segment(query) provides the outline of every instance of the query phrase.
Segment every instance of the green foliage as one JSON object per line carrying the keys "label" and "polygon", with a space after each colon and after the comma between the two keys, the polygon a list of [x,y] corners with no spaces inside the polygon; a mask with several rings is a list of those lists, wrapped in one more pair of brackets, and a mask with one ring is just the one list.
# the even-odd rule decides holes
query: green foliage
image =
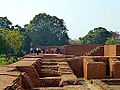
{"label": "green foliage", "polygon": [[79,38],[82,45],[83,44],[105,44],[105,43],[107,39],[107,38],[112,36],[112,33],[108,31],[104,28],[100,27],[96,28],[94,28],[94,30],[89,31],[87,35],[83,37]]}
{"label": "green foliage", "polygon": [[74,45],[79,45],[80,44],[80,40],[76,39],[72,40],[71,41],[70,39],[69,44]]}
{"label": "green foliage", "polygon": [[6,28],[0,28],[0,54],[6,54],[10,52],[10,48],[8,44],[7,45],[6,36],[8,29]]}
{"label": "green foliage", "polygon": [[34,46],[47,45],[63,45],[68,44],[69,38],[67,34],[67,29],[64,23],[64,20],[62,19],[60,19],[55,16],[51,16],[44,13],[42,14],[36,15],[30,23],[31,24],[25,25],[26,32],[28,36],[29,35],[32,41],[32,45]]}
{"label": "green foliage", "polygon": [[18,60],[13,57],[12,57],[8,60],[7,64],[9,64],[13,63],[17,61]]}
{"label": "green foliage", "polygon": [[0,58],[0,65],[5,65],[6,63],[4,59],[5,58]]}
{"label": "green foliage", "polygon": [[4,54],[0,54],[0,58],[5,58],[7,56]]}
{"label": "green foliage", "polygon": [[107,41],[104,43],[107,44],[119,44],[120,42],[120,40],[118,38],[112,37],[107,38]]}
{"label": "green foliage", "polygon": [[17,61],[18,60],[14,57],[10,57],[10,58],[6,63],[5,58],[6,57],[2,58],[4,57],[0,58],[0,65],[2,65],[11,64]]}
{"label": "green foliage", "polygon": [[16,52],[17,52],[21,49],[22,43],[24,39],[24,38],[19,31],[15,30],[11,31],[9,29],[5,36],[5,39],[10,47]]}
{"label": "green foliage", "polygon": [[12,25],[12,23],[6,18],[8,17],[0,17],[0,28],[9,28],[10,29]]}
{"label": "green foliage", "polygon": [[14,52],[18,52],[21,48],[24,37],[23,36],[18,30],[12,30],[5,28],[0,28],[0,34],[1,38],[0,39],[1,42],[0,47],[1,45],[0,49],[0,53],[5,53],[6,54],[11,53],[12,49]]}

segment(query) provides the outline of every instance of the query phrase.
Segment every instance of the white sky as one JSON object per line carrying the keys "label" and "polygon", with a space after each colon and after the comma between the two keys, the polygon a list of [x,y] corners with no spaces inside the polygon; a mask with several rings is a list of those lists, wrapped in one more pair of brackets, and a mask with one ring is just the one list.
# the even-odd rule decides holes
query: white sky
{"label": "white sky", "polygon": [[68,30],[69,37],[73,39],[81,37],[87,34],[89,30],[91,30],[97,27],[103,27],[109,30],[116,31],[120,32],[120,0],[0,0],[0,17],[2,17],[7,16],[8,18],[14,25],[17,24],[21,26],[25,26],[24,25],[29,23],[33,18],[36,15],[40,13],[45,13],[56,16],[59,18],[64,19],[64,20],[69,31]]}

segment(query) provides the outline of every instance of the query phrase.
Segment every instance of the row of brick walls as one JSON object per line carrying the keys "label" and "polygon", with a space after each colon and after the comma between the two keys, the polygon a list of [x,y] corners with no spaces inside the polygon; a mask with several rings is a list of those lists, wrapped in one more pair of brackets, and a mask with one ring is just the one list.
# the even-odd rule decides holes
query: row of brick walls
{"label": "row of brick walls", "polygon": [[[10,76],[10,78],[14,76],[17,76],[9,82],[11,82],[11,85],[10,83],[9,88],[21,88],[24,90],[30,90],[37,87],[63,87],[67,85],[80,85],[80,83],[78,81],[77,77],[83,77],[88,80],[91,79],[100,79],[107,78],[106,76],[110,74],[111,78],[120,78],[120,57],[113,57],[115,58],[106,57],[82,56],[77,57],[73,56],[58,55],[54,55],[46,54],[48,55],[43,55],[42,59],[38,56],[35,57],[34,54],[32,57],[30,54],[25,56],[19,61],[10,65],[5,66],[4,73],[1,68],[0,70],[0,74],[6,77],[6,75]],[[11,69],[9,70],[5,69],[7,68]],[[8,87],[7,85],[4,87]],[[110,71],[109,69],[110,66]],[[17,73],[19,74],[16,74]]]}
{"label": "row of brick walls", "polygon": [[[86,55],[86,53],[88,53],[92,51],[94,49],[98,47],[102,47],[101,46],[103,47],[103,45],[65,45],[63,46],[40,46],[41,49],[46,49],[51,50],[57,48],[59,48],[61,53],[61,54],[72,55],[78,55],[83,56],[81,55]],[[100,56],[104,54],[103,49],[104,48],[98,48],[101,49],[97,52],[95,52],[91,55],[95,55],[93,54],[98,55]],[[100,52],[99,53],[99,51],[100,51]],[[49,53],[50,53],[50,52],[49,51]]]}
{"label": "row of brick walls", "polygon": [[120,45],[119,44],[117,45],[72,45],[58,46],[43,46],[40,48],[49,49],[47,50],[54,48],[52,49],[56,48],[60,48],[61,53],[64,54],[69,55],[73,55],[84,56],[82,55],[87,56],[120,56]]}

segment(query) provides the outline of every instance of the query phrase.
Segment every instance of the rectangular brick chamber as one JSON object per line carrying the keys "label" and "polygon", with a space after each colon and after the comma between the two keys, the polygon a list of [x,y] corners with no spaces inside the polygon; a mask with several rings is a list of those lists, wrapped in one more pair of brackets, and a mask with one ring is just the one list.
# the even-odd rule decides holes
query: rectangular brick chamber
{"label": "rectangular brick chamber", "polygon": [[120,79],[120,60],[119,62],[120,58],[114,57],[109,59],[110,67],[110,74],[111,78]]}
{"label": "rectangular brick chamber", "polygon": [[83,77],[84,76],[83,73],[83,57],[73,57],[72,59],[67,61],[69,65],[73,71],[76,76],[79,77]]}
{"label": "rectangular brick chamber", "polygon": [[89,57],[90,58],[85,57],[87,58],[84,58],[83,64],[84,68],[84,78],[88,80],[91,79],[101,79],[106,78],[106,66],[104,62],[96,62],[91,58]]}

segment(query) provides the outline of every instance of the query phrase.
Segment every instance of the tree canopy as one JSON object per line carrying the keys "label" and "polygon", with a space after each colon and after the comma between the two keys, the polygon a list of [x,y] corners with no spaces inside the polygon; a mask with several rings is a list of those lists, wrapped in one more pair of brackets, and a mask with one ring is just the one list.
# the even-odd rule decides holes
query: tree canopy
{"label": "tree canopy", "polygon": [[12,24],[13,23],[6,18],[8,17],[0,17],[0,28],[11,28]]}
{"label": "tree canopy", "polygon": [[85,44],[119,44],[120,42],[120,34],[117,32],[109,31],[106,29],[102,27],[94,28],[94,29],[89,31],[88,34],[83,37],[80,37],[78,41],[78,39],[73,40],[68,37],[67,31],[68,31],[64,21],[63,19],[59,19],[59,18],[55,16],[51,16],[45,13],[41,13],[37,15],[30,21],[30,23],[25,25],[23,29],[20,25],[15,25],[13,26],[11,21],[6,18],[8,17],[0,17],[0,54],[5,53],[3,54],[7,54],[15,52],[15,53],[22,52],[28,53],[30,48],[30,47],[43,46],[61,45],[72,44],[72,45]]}
{"label": "tree canopy", "polygon": [[1,45],[0,43],[1,47],[0,51],[4,52],[5,53],[10,53],[8,52],[10,49],[13,50],[15,52],[17,52],[21,49],[22,43],[24,39],[23,35],[21,34],[20,33],[18,30],[12,30],[5,28],[0,28],[0,37]]}
{"label": "tree canopy", "polygon": [[25,25],[25,29],[28,36],[29,35],[32,40],[32,44],[33,46],[50,45],[63,45],[68,44],[69,40],[69,38],[67,34],[67,29],[66,27],[63,19],[60,19],[55,16],[51,16],[44,13],[43,14],[39,14],[34,17],[33,20],[30,21],[30,24]]}
{"label": "tree canopy", "polygon": [[[119,34],[115,32],[109,31],[106,29],[102,27],[97,27],[99,28],[95,28],[92,30],[90,30],[86,36],[78,38],[80,39],[80,43],[83,44],[106,44],[105,42],[107,41],[108,44],[108,41],[106,40],[108,40],[111,41],[109,40],[113,38],[111,37],[118,38],[119,38]],[[112,44],[112,43],[113,42],[109,43]]]}

